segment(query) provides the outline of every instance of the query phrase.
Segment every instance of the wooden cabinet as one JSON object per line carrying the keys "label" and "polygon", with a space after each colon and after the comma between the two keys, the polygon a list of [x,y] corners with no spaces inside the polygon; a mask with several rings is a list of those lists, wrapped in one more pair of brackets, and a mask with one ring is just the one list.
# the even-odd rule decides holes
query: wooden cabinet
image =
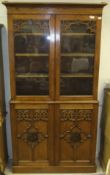
{"label": "wooden cabinet", "polygon": [[5,3],[8,9],[8,21],[10,66],[11,88],[11,114],[13,149],[13,171],[16,172],[92,172],[96,170],[95,161],[96,138],[97,114],[98,105],[97,98],[98,73],[99,65],[100,42],[101,22],[102,9],[105,4],[53,4],[19,3]]}
{"label": "wooden cabinet", "polygon": [[3,69],[3,65],[2,50],[2,46],[1,31],[3,26],[1,24],[0,27],[0,173],[1,175],[4,171],[6,163],[6,144],[5,140],[6,142],[5,127],[5,99],[4,88],[4,84]]}

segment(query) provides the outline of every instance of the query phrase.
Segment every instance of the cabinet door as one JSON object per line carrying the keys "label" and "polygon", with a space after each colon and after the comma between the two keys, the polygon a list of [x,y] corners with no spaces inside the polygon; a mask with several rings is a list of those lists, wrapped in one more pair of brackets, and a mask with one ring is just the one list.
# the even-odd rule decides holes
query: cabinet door
{"label": "cabinet door", "polygon": [[48,165],[53,163],[53,137],[54,139],[53,132],[53,114],[52,112],[53,108],[50,104],[50,106],[47,104],[42,104],[38,105],[34,104],[23,103],[21,104],[11,104],[11,119],[12,125],[13,155],[13,159],[15,167],[19,162],[19,166],[26,165],[30,165],[39,167],[42,166],[48,166]]}
{"label": "cabinet door", "polygon": [[96,135],[96,131],[97,111],[97,104],[82,104],[78,103],[80,104],[61,104],[56,106],[56,127],[56,142],[55,149],[56,147],[55,153],[56,163],[59,165],[63,166],[90,165],[95,165],[95,155]]}
{"label": "cabinet door", "polygon": [[21,97],[25,98],[27,95],[29,99],[32,96],[37,96],[37,100],[40,99],[45,99],[52,98],[54,94],[53,95],[53,91],[54,87],[52,82],[54,78],[53,75],[54,69],[53,71],[53,66],[54,60],[53,62],[54,52],[53,41],[54,37],[53,24],[53,19],[51,16],[47,15],[48,16],[40,15],[15,15],[10,17],[9,23],[10,51],[10,55],[11,75],[11,79],[12,97],[15,96]]}
{"label": "cabinet door", "polygon": [[[57,42],[56,47],[56,83],[56,95],[57,99],[75,99],[75,97],[77,97],[89,99],[96,96],[97,91],[97,84],[98,64],[98,60],[99,54],[98,56],[99,50],[98,52],[99,47],[98,46],[100,31],[100,21],[94,16],[81,16],[73,15],[75,16],[69,15],[63,15],[57,17],[57,23],[56,21],[57,27],[56,38]],[[97,47],[97,53],[96,50],[96,45]]]}

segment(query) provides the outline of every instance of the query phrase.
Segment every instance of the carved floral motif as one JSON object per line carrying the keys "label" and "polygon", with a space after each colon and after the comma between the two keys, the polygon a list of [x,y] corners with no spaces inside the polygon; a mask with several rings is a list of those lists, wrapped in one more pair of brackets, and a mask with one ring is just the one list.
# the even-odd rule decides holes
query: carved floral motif
{"label": "carved floral motif", "polygon": [[63,132],[65,133],[61,134],[60,138],[65,140],[66,142],[70,144],[72,148],[78,147],[79,146],[86,141],[86,140],[91,139],[92,135],[91,137],[91,134],[85,132],[77,125],[79,124],[77,124],[73,126],[68,130]]}
{"label": "carved floral motif", "polygon": [[80,121],[84,120],[87,121],[91,121],[92,120],[93,110],[89,109],[84,109],[86,110],[82,109],[73,109],[75,110],[71,109],[67,110],[69,109],[62,109],[61,112],[61,121],[68,121],[66,120],[73,121]]}
{"label": "carved floral motif", "polygon": [[38,128],[36,128],[32,125],[31,125],[25,129],[23,133],[17,135],[17,138],[20,139],[21,139],[29,145],[31,146],[31,148],[35,147],[36,146],[40,143],[45,139],[48,138],[48,135],[41,132],[41,130],[40,132]]}
{"label": "carved floral motif", "polygon": [[33,110],[29,109],[30,110],[24,109],[18,109],[20,110],[16,110],[17,120],[18,122],[22,122],[25,121],[26,123],[26,129],[25,127],[24,132],[20,133],[17,134],[17,138],[22,140],[28,144],[32,148],[33,148],[39,144],[44,140],[48,138],[48,134],[47,133],[43,133],[40,129],[35,126],[35,123],[40,121],[47,122],[48,118],[48,110],[46,109],[31,109]]}

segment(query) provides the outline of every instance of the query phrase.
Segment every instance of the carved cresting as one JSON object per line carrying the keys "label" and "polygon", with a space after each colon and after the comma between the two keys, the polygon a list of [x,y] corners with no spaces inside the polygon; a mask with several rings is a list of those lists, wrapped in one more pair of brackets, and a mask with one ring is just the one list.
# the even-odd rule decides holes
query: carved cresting
{"label": "carved cresting", "polygon": [[90,21],[92,20],[88,21],[74,20],[75,21],[71,20],[69,21],[62,21],[62,25],[61,26],[62,32],[67,33],[65,32],[70,32],[70,33],[74,31],[77,32],[78,28],[83,31],[86,31],[88,33],[96,33],[96,22],[94,21]]}
{"label": "carved cresting", "polygon": [[25,128],[23,133],[18,133],[17,136],[18,139],[22,139],[25,142],[30,146],[32,147],[30,148],[33,148],[43,141],[43,140],[48,138],[48,134],[46,133],[44,133],[38,129],[35,125],[36,122],[40,121],[47,122],[48,120],[48,110],[46,109],[41,109],[33,110],[35,109],[31,110],[32,109],[28,110],[23,109],[24,110],[16,110],[17,117],[17,121],[19,122],[26,121],[27,123],[27,124],[26,128]]}
{"label": "carved cresting", "polygon": [[19,19],[21,20],[15,20],[14,23],[14,31],[17,32],[25,32],[23,31],[28,32],[36,32],[41,33],[39,32],[44,33],[48,33],[49,29],[49,25],[48,20],[32,20],[34,19],[23,20]]}
{"label": "carved cresting", "polygon": [[77,158],[77,156],[75,156],[77,153],[77,148],[82,144],[89,139],[93,138],[92,137],[91,133],[88,133],[84,131],[83,130],[81,127],[81,123],[82,121],[89,122],[92,120],[93,112],[93,110],[91,109],[62,109],[61,111],[61,115],[60,119],[62,123],[63,122],[71,121],[72,123],[71,122],[71,127],[66,130],[62,133],[61,132],[60,139],[63,139],[66,143],[70,144],[71,147],[74,151],[73,159],[76,160]]}

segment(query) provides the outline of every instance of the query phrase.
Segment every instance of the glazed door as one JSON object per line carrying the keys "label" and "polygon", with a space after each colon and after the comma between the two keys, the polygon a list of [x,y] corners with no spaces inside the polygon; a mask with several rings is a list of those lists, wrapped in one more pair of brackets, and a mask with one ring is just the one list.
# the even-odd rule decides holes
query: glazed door
{"label": "glazed door", "polygon": [[75,98],[84,99],[93,99],[96,93],[97,78],[97,74],[98,68],[96,65],[96,63],[98,59],[98,53],[96,53],[96,47],[98,40],[98,36],[100,33],[99,24],[99,20],[97,23],[97,17],[93,16],[84,16],[60,15],[62,16],[58,16],[56,22],[57,26],[56,37],[56,73],[56,96],[57,100],[74,100]]}
{"label": "glazed door", "polygon": [[9,26],[10,26],[9,33],[10,31],[10,39],[12,47],[10,48],[11,68],[12,74],[11,72],[12,96],[13,97],[17,96],[17,98],[21,99],[37,97],[37,100],[50,99],[52,99],[54,95],[54,86],[53,82],[54,76],[54,69],[53,71],[54,63],[54,42],[53,44],[54,36],[54,24],[53,19],[51,16],[47,15],[28,15],[30,16],[24,15],[16,15],[9,17],[11,18]]}

